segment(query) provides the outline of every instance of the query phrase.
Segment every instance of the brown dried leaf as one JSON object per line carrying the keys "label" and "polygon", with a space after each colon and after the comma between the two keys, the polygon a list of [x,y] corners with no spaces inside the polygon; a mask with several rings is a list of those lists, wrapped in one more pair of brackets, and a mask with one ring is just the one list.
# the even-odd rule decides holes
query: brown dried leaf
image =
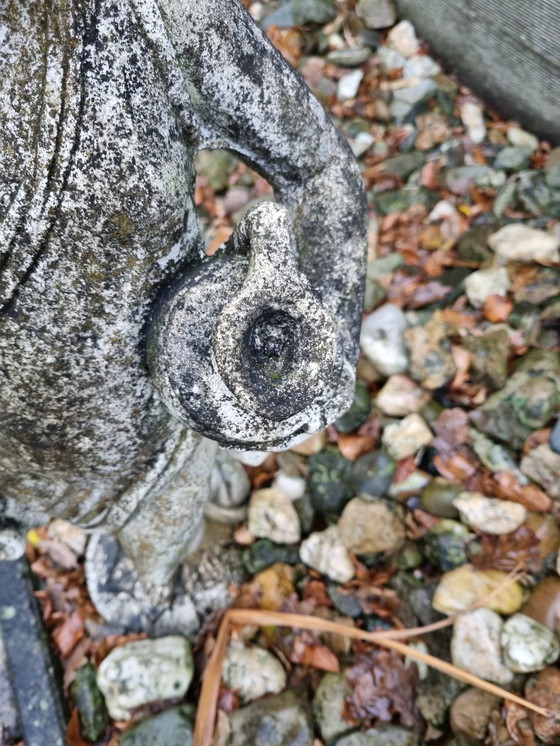
{"label": "brown dried leaf", "polygon": [[531,570],[540,565],[539,541],[532,529],[522,526],[513,533],[499,536],[488,534],[483,534],[475,546],[477,551],[473,551],[473,547],[469,547],[468,554],[470,562],[478,569],[494,569],[509,572],[521,564]]}
{"label": "brown dried leaf", "polygon": [[338,447],[343,456],[349,460],[354,461],[364,454],[373,450],[377,443],[377,437],[366,435],[361,435],[350,433],[338,433]]}
{"label": "brown dried leaf", "polygon": [[506,297],[498,295],[490,295],[486,300],[483,307],[483,313],[486,319],[495,323],[506,322],[514,308],[514,305],[512,301]]}
{"label": "brown dried leaf", "polygon": [[338,673],[340,670],[340,666],[337,656],[325,645],[315,641],[309,632],[302,632],[294,637],[292,648],[289,657],[291,662],[296,664],[307,665],[324,671]]}
{"label": "brown dried leaf", "polygon": [[395,651],[374,648],[360,652],[353,666],[346,671],[347,678],[353,690],[344,712],[352,719],[360,721],[365,728],[391,722],[396,716],[402,725],[420,731],[423,727],[422,719],[416,707],[416,689],[418,678],[417,665],[405,666],[402,659]]}
{"label": "brown dried leaf", "polygon": [[57,646],[62,657],[67,658],[77,644],[85,634],[83,620],[79,611],[74,610],[68,614],[63,616],[61,623],[57,624],[52,633],[53,640]]}
{"label": "brown dried leaf", "polygon": [[91,746],[91,741],[84,739],[81,733],[80,725],[79,712],[77,708],[74,708],[71,713],[70,718],[67,725],[66,738],[68,746]]}

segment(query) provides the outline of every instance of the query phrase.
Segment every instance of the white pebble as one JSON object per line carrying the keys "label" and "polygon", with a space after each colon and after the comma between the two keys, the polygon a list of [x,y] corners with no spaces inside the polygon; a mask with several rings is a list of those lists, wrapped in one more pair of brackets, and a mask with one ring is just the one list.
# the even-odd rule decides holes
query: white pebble
{"label": "white pebble", "polygon": [[508,272],[505,267],[491,267],[484,270],[478,270],[468,275],[465,280],[465,290],[470,303],[477,308],[482,307],[489,296],[494,295],[505,296],[511,287],[511,283]]}
{"label": "white pebble", "polygon": [[550,232],[531,228],[521,223],[507,225],[488,237],[488,246],[494,250],[497,256],[502,260],[516,262],[530,262],[547,263],[560,261],[560,237]]}
{"label": "white pebble", "polygon": [[524,523],[527,513],[525,507],[515,502],[487,497],[477,492],[470,492],[466,491],[460,493],[453,503],[459,512],[463,522],[469,526],[480,531],[498,535],[508,534],[516,530]]}
{"label": "white pebble", "polygon": [[347,100],[354,99],[358,92],[361,81],[365,73],[360,69],[356,69],[340,78],[337,87],[337,93],[338,99],[342,101]]}
{"label": "white pebble", "polygon": [[321,532],[315,532],[302,542],[300,548],[300,559],[307,565],[337,582],[346,583],[354,577],[355,570],[347,550],[341,540],[337,527],[334,525]]}
{"label": "white pebble", "polygon": [[388,35],[387,40],[388,46],[401,54],[406,58],[410,58],[418,52],[419,48],[419,44],[414,27],[410,21],[404,20],[392,28]]}
{"label": "white pebble", "polygon": [[483,111],[479,104],[472,101],[467,101],[460,105],[460,114],[470,139],[475,143],[481,143],[484,139],[486,135],[486,127],[484,122]]}

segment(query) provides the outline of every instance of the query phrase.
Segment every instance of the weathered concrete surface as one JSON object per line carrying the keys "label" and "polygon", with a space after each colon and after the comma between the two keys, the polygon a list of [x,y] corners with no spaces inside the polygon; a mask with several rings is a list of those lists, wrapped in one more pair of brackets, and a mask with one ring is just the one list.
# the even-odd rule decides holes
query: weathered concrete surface
{"label": "weathered concrete surface", "polygon": [[531,0],[471,0],[467,3],[463,0],[397,0],[400,16],[411,20],[420,35],[430,42],[436,52],[478,93],[501,112],[517,120],[531,131],[556,142],[560,142],[560,128],[558,120],[558,102],[560,98],[560,17],[557,0],[542,0],[537,5]]}
{"label": "weathered concrete surface", "polygon": [[[347,145],[316,100],[261,33],[237,0],[72,0],[64,4],[43,0],[5,0],[0,7],[0,382],[0,494],[9,499],[12,515],[20,505],[81,523],[121,529],[121,541],[147,586],[162,587],[198,535],[216,444],[253,449],[284,446],[333,420],[350,403],[362,298],[365,245],[365,199],[359,170]],[[228,248],[240,256],[206,261],[193,201],[194,154],[207,147],[228,147],[271,180],[280,206],[268,216],[283,257],[292,256],[289,272],[273,271],[275,240],[251,240],[258,232],[257,217],[248,216]],[[165,406],[148,373],[145,346],[151,315],[164,291],[173,300],[190,281],[200,292],[190,320],[198,318],[213,342],[202,349],[187,335],[175,358],[157,350],[151,361],[156,383],[173,414]],[[195,376],[187,387],[163,370],[174,361],[190,364],[197,358],[216,384],[204,390],[215,394],[201,403]],[[228,349],[240,354],[231,362],[220,352],[238,323],[239,333]],[[212,329],[206,320],[229,318]],[[275,385],[286,373],[290,386]],[[300,305],[314,308],[305,316]]]}
{"label": "weathered concrete surface", "polygon": [[[6,688],[10,691],[15,709],[6,713],[13,721],[7,724],[13,735],[21,736],[27,746],[62,746],[66,743],[65,734],[65,718],[60,697],[60,684],[55,675],[36,600],[33,596],[33,587],[29,578],[29,571],[25,557],[17,559],[0,561],[0,640],[3,644],[5,656],[5,669],[0,665],[0,691]],[[4,715],[4,702],[0,715]]]}

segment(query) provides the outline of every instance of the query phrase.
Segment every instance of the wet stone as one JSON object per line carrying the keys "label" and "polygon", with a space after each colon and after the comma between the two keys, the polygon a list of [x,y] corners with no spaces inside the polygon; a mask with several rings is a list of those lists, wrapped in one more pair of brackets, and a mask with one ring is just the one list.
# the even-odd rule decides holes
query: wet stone
{"label": "wet stone", "polygon": [[346,698],[350,696],[352,690],[344,674],[328,673],[323,676],[316,690],[313,702],[313,713],[321,735],[324,741],[329,742],[354,728],[353,724],[344,719],[342,714]]}
{"label": "wet stone", "polygon": [[402,510],[400,506],[392,501],[380,499],[373,501],[365,501],[358,497],[350,501],[344,510],[338,524],[338,530],[341,541],[350,552],[361,555],[381,552],[391,554],[399,550],[405,540],[405,529]]}
{"label": "wet stone", "polygon": [[476,226],[472,227],[459,238],[457,245],[457,250],[460,257],[466,261],[482,262],[490,258],[491,252],[487,246],[487,237],[495,231],[495,226],[482,225],[484,226]]}
{"label": "wet stone", "polygon": [[356,493],[359,493],[363,499],[383,497],[387,495],[396,471],[397,465],[394,459],[386,452],[382,450],[377,450],[366,454],[355,461],[352,468],[352,480]]}
{"label": "wet stone", "polygon": [[458,495],[462,490],[462,485],[452,483],[441,477],[436,477],[422,490],[421,499],[422,507],[433,515],[444,518],[454,518],[458,516],[458,511],[453,502]]}
{"label": "wet stone", "polygon": [[453,703],[450,714],[450,724],[454,734],[467,736],[476,741],[482,742],[486,735],[492,712],[500,706],[501,699],[497,696],[473,687],[467,689],[458,696]]}
{"label": "wet stone", "polygon": [[336,15],[336,11],[334,0],[289,0],[275,10],[264,19],[261,25],[265,29],[272,25],[278,26],[281,28],[289,28],[293,26],[312,24],[325,24],[333,20]]}
{"label": "wet stone", "polygon": [[520,484],[524,484],[528,482],[517,465],[516,461],[509,450],[484,435],[473,428],[469,430],[469,440],[471,446],[483,464],[493,473],[500,472],[505,472],[510,474],[515,477]]}
{"label": "wet stone", "polygon": [[459,522],[445,519],[438,524],[429,529],[424,536],[424,549],[427,559],[444,572],[450,571],[467,563],[468,561],[465,549],[466,544],[471,537],[468,529]]}
{"label": "wet stone", "polygon": [[530,617],[519,612],[510,617],[504,624],[501,634],[501,644],[506,665],[514,672],[525,673],[541,670],[544,666],[554,663],[560,655],[560,639],[546,627]]}
{"label": "wet stone", "polygon": [[88,663],[77,670],[75,678],[71,686],[70,692],[75,705],[78,709],[80,721],[80,729],[83,736],[90,741],[97,741],[104,733],[109,724],[109,720],[103,696],[97,685],[95,668]]}
{"label": "wet stone", "polygon": [[352,462],[344,458],[337,449],[323,451],[309,458],[309,470],[308,485],[313,506],[318,511],[325,514],[339,515],[346,504],[355,494],[355,490],[351,480]]}
{"label": "wet stone", "polygon": [[225,746],[291,746],[312,746],[314,739],[311,707],[302,690],[289,690],[282,693],[256,701],[229,714],[228,716],[231,732]]}
{"label": "wet stone", "polygon": [[239,694],[242,703],[246,703],[267,693],[278,693],[286,687],[286,672],[278,659],[270,652],[256,646],[246,646],[241,642],[232,639],[228,647],[222,671],[222,677],[226,686]]}
{"label": "wet stone", "polygon": [[154,744],[161,744],[167,746],[193,746],[193,728],[194,708],[188,704],[177,707],[171,708],[145,720],[122,734],[120,741],[120,746],[154,746]]}
{"label": "wet stone", "polygon": [[500,639],[503,623],[499,614],[487,608],[480,608],[474,611],[460,615],[455,619],[451,647],[451,652],[453,664],[466,671],[487,680],[503,685],[509,684],[513,678],[513,673],[505,664],[502,657]]}
{"label": "wet stone", "polygon": [[479,531],[498,535],[512,533],[523,524],[526,518],[527,511],[522,505],[511,501],[489,498],[479,493],[463,491],[459,494],[453,503],[459,512],[464,523]]}
{"label": "wet stone", "polygon": [[357,380],[353,401],[349,409],[339,418],[335,421],[335,426],[338,431],[344,433],[349,433],[358,429],[367,419],[371,410],[371,398],[368,386],[363,381]]}
{"label": "wet stone", "polygon": [[186,638],[178,636],[168,636],[155,639],[134,641],[113,649],[100,665],[97,674],[97,684],[104,696],[109,713],[114,720],[131,720],[133,708],[159,700],[180,697],[185,694],[193,676],[193,661],[189,643]]}

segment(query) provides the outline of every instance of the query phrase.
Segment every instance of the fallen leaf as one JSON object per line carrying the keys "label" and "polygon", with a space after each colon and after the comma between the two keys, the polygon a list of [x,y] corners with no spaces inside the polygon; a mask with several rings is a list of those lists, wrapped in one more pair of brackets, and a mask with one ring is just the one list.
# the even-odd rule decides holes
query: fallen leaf
{"label": "fallen leaf", "polygon": [[361,456],[373,450],[377,443],[377,437],[366,435],[361,435],[350,433],[338,433],[338,447],[343,456],[349,460],[354,461]]}
{"label": "fallen leaf", "polygon": [[74,648],[84,635],[84,626],[82,617],[78,610],[73,610],[68,614],[64,614],[62,619],[53,630],[52,637],[58,648],[62,658],[67,658]]}
{"label": "fallen leaf", "polygon": [[495,323],[506,322],[514,308],[514,305],[512,301],[506,297],[498,295],[490,295],[486,300],[483,307],[483,313],[486,319]]}
{"label": "fallen leaf", "polygon": [[405,666],[402,659],[395,651],[373,648],[359,653],[353,666],[346,670],[346,676],[352,688],[352,693],[346,703],[344,714],[361,723],[362,727],[374,727],[382,723],[391,723],[396,716],[404,727],[413,728],[418,731],[422,730],[423,722],[416,706],[416,688],[418,680],[417,665]]}

